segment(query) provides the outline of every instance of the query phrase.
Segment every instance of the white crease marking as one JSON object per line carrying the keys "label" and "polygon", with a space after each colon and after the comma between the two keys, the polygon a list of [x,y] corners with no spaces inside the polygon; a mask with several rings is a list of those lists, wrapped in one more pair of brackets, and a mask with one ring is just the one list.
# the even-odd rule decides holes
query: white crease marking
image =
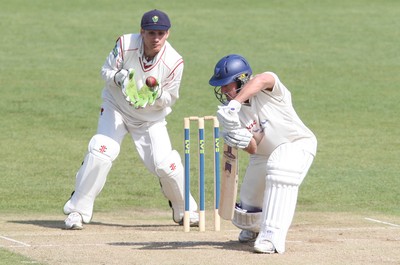
{"label": "white crease marking", "polygon": [[32,246],[23,242],[12,239],[7,237],[1,236],[0,237],[0,238],[4,239],[8,241],[9,241],[25,246],[29,247]]}
{"label": "white crease marking", "polygon": [[378,220],[370,218],[363,218],[366,220],[378,223],[389,225],[389,226],[400,227],[400,225],[391,223]]}

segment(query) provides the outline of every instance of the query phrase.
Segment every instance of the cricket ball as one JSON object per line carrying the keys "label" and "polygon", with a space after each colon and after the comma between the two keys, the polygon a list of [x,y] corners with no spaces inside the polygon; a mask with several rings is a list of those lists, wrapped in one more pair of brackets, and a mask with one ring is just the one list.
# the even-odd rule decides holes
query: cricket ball
{"label": "cricket ball", "polygon": [[151,76],[150,76],[146,78],[146,85],[151,88],[151,87],[155,87],[159,84],[158,83],[155,77]]}

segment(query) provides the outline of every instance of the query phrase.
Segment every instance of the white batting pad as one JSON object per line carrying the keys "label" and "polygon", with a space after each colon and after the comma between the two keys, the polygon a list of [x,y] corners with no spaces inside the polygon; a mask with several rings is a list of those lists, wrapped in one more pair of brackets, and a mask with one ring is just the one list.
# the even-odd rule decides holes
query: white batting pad
{"label": "white batting pad", "polygon": [[265,231],[268,236],[268,240],[272,242],[279,253],[283,253],[285,250],[285,241],[288,230],[293,218],[297,201],[298,189],[298,185],[289,185],[287,184],[269,180],[264,196],[263,217],[262,215],[261,231]]}
{"label": "white batting pad", "polygon": [[86,223],[90,222],[92,216],[94,201],[96,197],[101,191],[104,186],[108,174],[111,168],[113,160],[118,156],[120,148],[119,144],[109,137],[102,135],[94,135],[91,140],[88,147],[88,152],[85,157],[82,165],[77,173],[76,178],[75,190],[72,197],[67,202],[64,207],[64,213],[68,214],[72,212],[77,212],[81,214],[84,222]]}
{"label": "white batting pad", "polygon": [[263,212],[263,216],[260,231],[260,235],[266,236],[268,240],[273,243],[277,252],[282,254],[285,250],[285,243],[288,230],[292,222],[296,207],[299,187],[307,173],[313,160],[313,156],[309,153],[304,151],[295,144],[284,144],[277,148],[271,155],[267,163],[267,175],[264,195]]}
{"label": "white batting pad", "polygon": [[[179,222],[183,218],[184,210],[184,171],[183,167],[179,153],[174,149],[167,158],[156,167],[156,172],[159,178],[163,194],[172,204],[173,209],[174,213],[174,221]],[[190,211],[197,211],[197,204],[192,196],[190,196]]]}

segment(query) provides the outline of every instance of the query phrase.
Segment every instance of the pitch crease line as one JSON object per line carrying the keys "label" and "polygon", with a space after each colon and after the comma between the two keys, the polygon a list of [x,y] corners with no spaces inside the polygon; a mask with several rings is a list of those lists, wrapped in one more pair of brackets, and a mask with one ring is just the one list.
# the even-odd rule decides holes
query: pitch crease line
{"label": "pitch crease line", "polygon": [[20,244],[24,246],[30,247],[32,245],[27,244],[23,242],[12,239],[7,237],[1,236],[0,237],[0,238],[4,239],[8,241],[14,242],[15,243]]}
{"label": "pitch crease line", "polygon": [[400,227],[400,225],[391,223],[378,220],[370,218],[363,218],[366,220],[378,223],[389,225],[389,226]]}

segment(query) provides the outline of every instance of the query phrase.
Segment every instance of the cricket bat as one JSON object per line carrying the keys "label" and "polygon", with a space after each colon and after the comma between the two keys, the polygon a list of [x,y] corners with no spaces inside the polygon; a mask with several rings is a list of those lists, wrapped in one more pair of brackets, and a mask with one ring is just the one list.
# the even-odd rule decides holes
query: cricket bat
{"label": "cricket bat", "polygon": [[239,164],[238,161],[238,149],[231,147],[224,143],[223,153],[222,166],[221,188],[220,195],[220,199],[218,213],[223,219],[228,220],[232,220],[237,197],[238,179]]}

